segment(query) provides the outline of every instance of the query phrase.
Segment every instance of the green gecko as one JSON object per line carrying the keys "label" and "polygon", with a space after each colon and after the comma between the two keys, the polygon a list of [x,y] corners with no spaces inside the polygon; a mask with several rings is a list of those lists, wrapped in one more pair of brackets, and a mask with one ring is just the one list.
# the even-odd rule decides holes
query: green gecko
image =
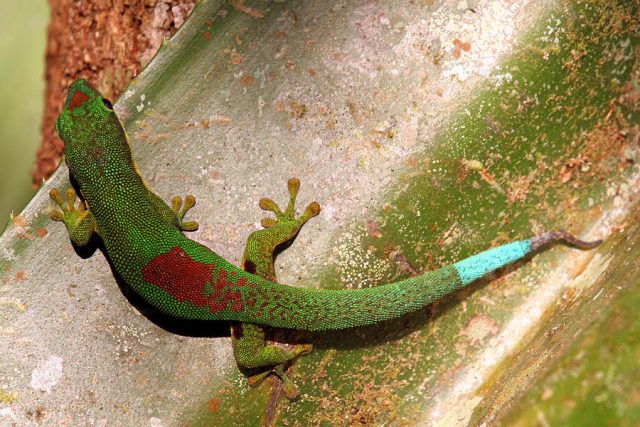
{"label": "green gecko", "polygon": [[277,283],[274,262],[276,248],[291,241],[308,219],[320,214],[320,205],[312,202],[300,217],[295,216],[295,201],[299,188],[298,179],[289,180],[290,201],[284,212],[270,199],[261,199],[260,208],[275,213],[276,219],[262,219],[264,229],[253,232],[248,239],[240,269],[204,246],[186,237],[182,232],[197,230],[198,223],[185,220],[185,215],[195,204],[194,196],[174,197],[170,207],[146,185],[133,158],[129,140],[109,101],[85,80],[78,80],[70,86],[64,107],[55,124],[56,131],[65,143],[64,154],[70,175],[77,185],[81,198],[76,207],[76,193],[72,187],[66,191],[66,202],[56,188],[49,193],[61,210],[52,210],[51,219],[64,223],[74,244],[83,247],[95,233],[102,239],[110,263],[124,283],[150,304],[167,315],[180,318],[231,322],[231,336],[236,362],[242,370],[250,372],[249,383],[254,386],[273,372],[283,381],[286,396],[293,399],[299,392],[284,370],[296,356],[311,352],[310,344],[295,345],[290,349],[266,344],[263,326],[310,331],[334,330],[374,324],[417,310],[463,287],[490,272],[512,263],[553,242],[560,241],[585,249],[596,247],[601,241],[582,241],[563,231],[547,232],[535,237],[502,245],[433,271],[393,283],[375,287],[351,290],[330,290],[297,288]]}

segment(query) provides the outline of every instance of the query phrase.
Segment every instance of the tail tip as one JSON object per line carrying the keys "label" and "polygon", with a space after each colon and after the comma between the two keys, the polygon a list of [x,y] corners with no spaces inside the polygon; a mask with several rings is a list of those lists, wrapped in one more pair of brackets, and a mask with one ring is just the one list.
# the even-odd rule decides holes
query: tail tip
{"label": "tail tip", "polygon": [[546,232],[531,239],[532,250],[536,250],[542,247],[555,242],[563,241],[569,245],[577,248],[586,250],[595,248],[601,244],[604,240],[600,239],[589,241],[582,240],[569,233],[564,230],[554,231]]}

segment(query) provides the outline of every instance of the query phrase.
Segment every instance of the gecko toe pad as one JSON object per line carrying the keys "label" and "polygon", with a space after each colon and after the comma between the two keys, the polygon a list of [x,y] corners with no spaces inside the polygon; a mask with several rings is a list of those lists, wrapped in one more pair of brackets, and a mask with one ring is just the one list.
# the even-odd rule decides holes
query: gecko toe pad
{"label": "gecko toe pad", "polygon": [[190,194],[185,197],[184,204],[180,196],[176,196],[172,198],[172,209],[174,213],[175,213],[179,223],[179,227],[181,231],[194,231],[198,229],[199,225],[196,221],[184,221],[185,214],[192,208],[196,205],[196,198]]}

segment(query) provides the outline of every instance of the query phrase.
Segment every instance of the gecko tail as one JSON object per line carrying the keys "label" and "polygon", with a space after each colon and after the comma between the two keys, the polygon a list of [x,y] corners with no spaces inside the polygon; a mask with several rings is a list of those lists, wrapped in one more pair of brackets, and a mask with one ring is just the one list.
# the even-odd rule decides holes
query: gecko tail
{"label": "gecko tail", "polygon": [[[524,240],[516,241],[489,249],[449,265],[401,281],[379,286],[336,290],[324,289],[314,290],[292,287],[263,279],[241,270],[219,257],[215,261],[222,271],[233,272],[248,285],[236,287],[223,302],[227,307],[212,314],[209,320],[229,320],[267,325],[272,327],[313,331],[342,329],[368,325],[398,317],[426,306],[492,272],[525,258],[545,246],[561,241],[582,249],[589,249],[598,245],[601,241],[583,241],[563,231],[553,231]],[[230,304],[236,297],[245,302],[243,309],[239,310]]]}
{"label": "gecko tail", "polygon": [[530,239],[514,242],[493,248],[460,261],[453,265],[457,270],[459,274],[463,285],[470,283],[489,273],[505,266],[513,263],[545,247],[558,242],[564,242],[574,247],[581,249],[591,249],[599,245],[603,241],[599,240],[589,241],[584,241],[562,230],[543,233]]}

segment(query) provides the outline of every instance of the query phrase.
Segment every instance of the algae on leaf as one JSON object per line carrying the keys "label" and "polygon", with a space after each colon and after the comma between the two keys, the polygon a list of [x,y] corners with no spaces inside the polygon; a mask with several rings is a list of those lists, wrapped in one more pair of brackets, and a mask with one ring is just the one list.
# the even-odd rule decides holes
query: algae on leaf
{"label": "algae on leaf", "polygon": [[[237,264],[246,238],[263,216],[256,203],[263,196],[285,201],[287,178],[301,178],[300,206],[317,199],[323,210],[280,257],[277,265],[280,281],[297,286],[336,288],[373,286],[438,267],[492,246],[554,228],[564,228],[588,238],[609,237],[603,247],[588,253],[558,246],[408,317],[371,328],[312,335],[315,351],[294,364],[293,375],[302,392],[297,402],[288,402],[270,382],[250,390],[235,366],[224,324],[200,324],[177,335],[169,324],[157,325],[136,311],[119,288],[102,253],[83,260],[73,250],[63,228],[49,222],[48,188],[65,186],[67,173],[62,167],[23,213],[21,222],[9,228],[0,239],[3,290],[1,366],[4,389],[18,397],[0,415],[16,422],[177,425],[260,424],[464,424],[500,420],[525,394],[555,364],[591,325],[585,313],[603,311],[638,283],[636,270],[629,268],[614,281],[613,269],[630,261],[625,252],[638,242],[632,225],[638,197],[638,9],[634,2],[574,1],[480,2],[470,9],[457,4],[371,2],[201,2],[179,32],[162,49],[116,104],[130,137],[142,174],[163,199],[189,192],[199,197],[194,213],[202,228],[190,236]],[[614,420],[610,412],[602,412],[602,424]]]}

